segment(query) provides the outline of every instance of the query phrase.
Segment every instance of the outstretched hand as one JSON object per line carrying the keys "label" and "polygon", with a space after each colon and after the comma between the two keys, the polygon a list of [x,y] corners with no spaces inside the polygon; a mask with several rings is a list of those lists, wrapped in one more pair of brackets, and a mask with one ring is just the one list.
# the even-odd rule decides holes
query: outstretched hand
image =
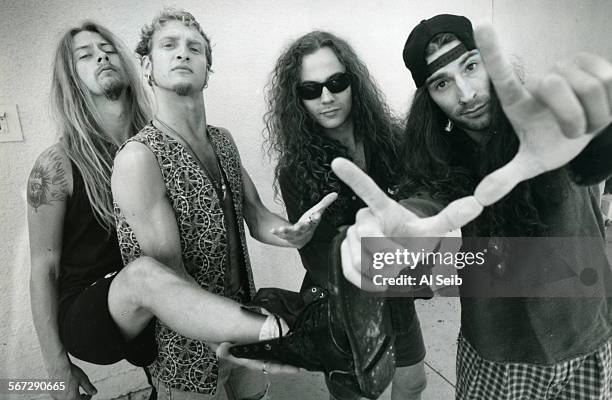
{"label": "outstretched hand", "polygon": [[509,163],[485,177],[477,187],[474,195],[483,206],[491,205],[507,194],[520,182],[565,165],[580,153],[595,136],[612,121],[612,64],[599,56],[583,53],[558,64],[542,78],[527,87],[521,83],[515,74],[512,66],[504,56],[492,26],[483,26],[475,30],[475,36],[485,67],[498,95],[502,107],[520,141],[518,152]]}
{"label": "outstretched hand", "polygon": [[323,198],[320,202],[304,213],[300,219],[294,224],[273,229],[272,233],[280,238],[285,240],[294,247],[300,248],[309,242],[320,222],[324,212],[337,198],[337,193],[330,193]]}
{"label": "outstretched hand", "polygon": [[[437,246],[440,242],[434,238],[443,237],[477,217],[481,213],[483,208],[472,195],[453,202],[435,216],[424,218],[419,217],[387,196],[368,175],[351,162],[342,158],[336,158],[331,165],[333,171],[342,180],[369,206],[357,212],[355,223],[347,231],[347,235],[341,246],[342,266],[344,275],[348,281],[365,290],[372,291],[386,291],[386,286],[374,285],[368,271],[361,268],[362,237],[388,237],[415,238],[415,248],[429,250]],[[385,275],[394,276],[400,271],[388,268],[383,271]]]}

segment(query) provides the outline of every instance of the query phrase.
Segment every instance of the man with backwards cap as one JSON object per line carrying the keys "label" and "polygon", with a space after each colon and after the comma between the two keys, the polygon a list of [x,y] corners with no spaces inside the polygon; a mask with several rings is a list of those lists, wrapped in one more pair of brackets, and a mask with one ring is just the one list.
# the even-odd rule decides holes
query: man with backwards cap
{"label": "man with backwards cap", "polygon": [[[404,200],[402,206],[386,197],[371,181],[346,160],[335,160],[331,167],[370,207],[360,211],[343,244],[343,267],[346,278],[367,290],[375,290],[367,273],[360,270],[361,236],[434,237],[462,226],[463,238],[480,236],[496,262],[476,272],[466,267],[461,273],[476,286],[507,287],[525,280],[525,273],[534,273],[547,283],[578,277],[584,285],[576,284],[562,297],[466,297],[462,286],[462,312],[457,354],[457,399],[612,399],[612,306],[610,268],[605,256],[602,218],[590,186],[608,177],[612,171],[612,131],[608,126],[612,118],[612,64],[597,56],[585,53],[559,64],[530,90],[524,87],[500,52],[493,30],[486,27],[477,30],[478,48],[470,21],[462,16],[438,15],[417,25],[407,40],[402,56],[417,86],[406,127]],[[550,255],[550,270],[537,263],[523,265],[516,261],[518,249],[506,237],[562,237],[567,247]]]}

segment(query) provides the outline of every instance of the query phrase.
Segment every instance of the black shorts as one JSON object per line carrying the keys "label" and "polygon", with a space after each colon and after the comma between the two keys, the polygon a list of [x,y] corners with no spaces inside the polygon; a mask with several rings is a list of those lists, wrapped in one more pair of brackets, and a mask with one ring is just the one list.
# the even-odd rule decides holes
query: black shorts
{"label": "black shorts", "polygon": [[426,352],[420,328],[420,327],[410,334],[401,334],[396,337],[396,367],[403,367],[417,364],[425,358]]}
{"label": "black shorts", "polygon": [[110,285],[117,273],[113,273],[100,279],[77,295],[60,314],[59,329],[60,339],[67,351],[78,359],[95,364],[106,365],[114,363],[124,359],[136,366],[147,366],[156,358],[157,350],[155,339],[155,318],[153,318],[143,331],[136,337],[128,341],[123,336],[119,328],[110,314],[108,306],[108,296]]}
{"label": "black shorts", "polygon": [[396,367],[403,367],[416,364],[425,358],[426,351],[420,325],[413,302],[410,302],[403,312],[407,314],[414,314],[407,330],[396,336]]}

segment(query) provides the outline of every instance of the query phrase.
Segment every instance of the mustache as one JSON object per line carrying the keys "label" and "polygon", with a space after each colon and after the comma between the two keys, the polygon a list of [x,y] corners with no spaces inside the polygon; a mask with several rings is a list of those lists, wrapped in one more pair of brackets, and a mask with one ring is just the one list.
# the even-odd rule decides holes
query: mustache
{"label": "mustache", "polygon": [[106,70],[111,70],[115,72],[117,72],[117,69],[108,63],[97,68],[96,72],[96,76],[98,76],[103,72]]}
{"label": "mustache", "polygon": [[469,113],[478,109],[490,103],[490,98],[483,98],[479,99],[476,99],[462,106],[459,111],[461,115],[462,114]]}

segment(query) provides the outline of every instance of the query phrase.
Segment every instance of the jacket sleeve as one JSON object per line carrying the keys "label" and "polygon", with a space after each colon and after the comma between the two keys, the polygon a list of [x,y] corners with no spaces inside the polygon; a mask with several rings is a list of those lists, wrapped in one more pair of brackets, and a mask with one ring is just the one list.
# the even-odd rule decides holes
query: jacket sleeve
{"label": "jacket sleeve", "polygon": [[577,184],[585,186],[596,184],[608,178],[612,175],[612,124],[610,124],[594,139],[589,144],[576,158],[569,163],[569,170],[571,179]]}
{"label": "jacket sleeve", "polygon": [[302,213],[300,209],[300,194],[296,186],[292,183],[291,179],[285,171],[281,171],[278,178],[279,187],[286,210],[288,219],[291,223],[295,223],[300,217]]}
{"label": "jacket sleeve", "polygon": [[[323,286],[328,279],[328,269],[330,244],[338,232],[335,226],[332,225],[327,218],[323,218],[314,233],[313,237],[308,243],[298,250],[301,258],[302,264],[316,284]],[[295,181],[286,173],[281,171],[279,178],[279,185],[289,221],[295,223],[307,209],[301,209],[300,202],[301,194]]]}

